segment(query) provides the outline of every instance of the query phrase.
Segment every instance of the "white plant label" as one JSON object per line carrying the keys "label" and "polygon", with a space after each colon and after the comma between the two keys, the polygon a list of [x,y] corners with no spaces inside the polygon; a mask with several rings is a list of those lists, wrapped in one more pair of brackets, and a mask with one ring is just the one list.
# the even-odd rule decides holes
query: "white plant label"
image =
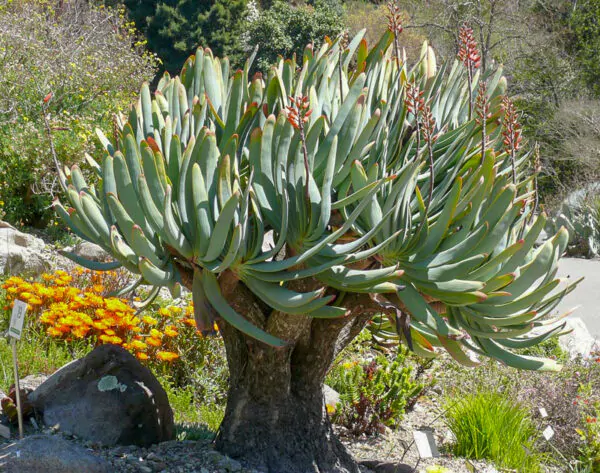
{"label": "white plant label", "polygon": [[414,430],[413,435],[414,439],[420,458],[432,458],[439,457],[439,452],[436,445],[435,440],[431,431],[426,431]]}
{"label": "white plant label", "polygon": [[545,408],[541,407],[540,409],[539,407],[539,412],[542,418],[544,418],[548,417],[548,414]]}
{"label": "white plant label", "polygon": [[25,302],[18,300],[14,301],[8,335],[20,341],[26,310],[27,312],[27,305]]}
{"label": "white plant label", "polygon": [[0,437],[3,437],[7,439],[10,439],[11,433],[9,427],[0,424]]}
{"label": "white plant label", "polygon": [[548,426],[543,432],[544,439],[545,438],[548,442],[554,435],[554,431],[551,426]]}

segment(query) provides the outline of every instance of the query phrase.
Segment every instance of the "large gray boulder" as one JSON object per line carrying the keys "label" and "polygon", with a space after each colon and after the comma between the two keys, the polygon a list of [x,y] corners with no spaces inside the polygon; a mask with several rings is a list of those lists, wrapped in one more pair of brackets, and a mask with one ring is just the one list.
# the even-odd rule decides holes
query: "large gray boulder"
{"label": "large gray boulder", "polygon": [[99,245],[86,241],[80,241],[74,248],[72,252],[79,256],[89,260],[102,262],[107,260],[112,259],[105,250],[102,249]]}
{"label": "large gray boulder", "polygon": [[23,233],[9,226],[0,226],[0,273],[7,275],[20,275],[25,274],[32,275],[39,274],[50,269],[50,265],[44,256],[44,249],[45,245],[43,241],[35,236]]}
{"label": "large gray boulder", "polygon": [[567,320],[567,326],[573,331],[559,338],[559,342],[562,348],[567,351],[571,359],[578,357],[586,359],[590,357],[600,345],[600,341],[593,337],[584,321],[578,317],[569,317]]}
{"label": "large gray boulder", "polygon": [[43,413],[44,423],[50,427],[57,427],[60,431],[107,446],[119,444],[145,446],[173,439],[174,435],[173,414],[165,391],[149,369],[140,364],[138,360],[123,348],[113,345],[101,345],[83,358],[67,364],[51,376],[28,397],[35,409]]}
{"label": "large gray boulder", "polygon": [[58,436],[34,435],[17,442],[8,445],[0,450],[0,471],[11,473],[73,473],[77,472],[94,473],[110,473],[114,470],[107,461],[94,455],[82,447],[72,444]]}

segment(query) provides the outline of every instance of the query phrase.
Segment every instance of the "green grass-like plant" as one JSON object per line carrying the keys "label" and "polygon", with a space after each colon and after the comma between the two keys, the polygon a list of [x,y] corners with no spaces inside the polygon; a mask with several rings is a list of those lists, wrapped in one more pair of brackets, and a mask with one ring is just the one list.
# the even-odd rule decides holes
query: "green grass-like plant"
{"label": "green grass-like plant", "polygon": [[224,406],[209,402],[203,402],[198,398],[196,388],[192,385],[184,387],[174,385],[172,379],[167,376],[159,375],[158,379],[168,395],[169,402],[173,410],[177,433],[178,440],[193,440],[212,439],[223,419],[224,413]]}
{"label": "green grass-like plant", "polygon": [[454,400],[449,401],[449,406],[446,416],[447,423],[456,439],[452,449],[455,455],[472,459],[486,459],[494,461],[498,466],[533,473],[541,471],[541,463],[544,456],[540,453],[536,452],[535,441],[539,434],[535,425],[529,415],[527,409],[498,392],[480,392],[461,397],[458,401]]}

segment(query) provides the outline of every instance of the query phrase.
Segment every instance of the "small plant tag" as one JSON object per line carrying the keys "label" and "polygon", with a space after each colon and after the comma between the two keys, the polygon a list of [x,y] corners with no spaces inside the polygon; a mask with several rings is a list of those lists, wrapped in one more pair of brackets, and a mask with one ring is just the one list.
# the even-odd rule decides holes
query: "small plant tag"
{"label": "small plant tag", "polygon": [[439,452],[436,445],[435,440],[431,431],[421,430],[414,430],[413,435],[414,439],[420,458],[434,458],[439,457]]}
{"label": "small plant tag", "polygon": [[26,310],[27,312],[27,304],[20,300],[14,300],[14,306],[12,312],[8,334],[15,339],[20,340],[24,321]]}
{"label": "small plant tag", "polygon": [[544,430],[542,434],[543,434],[544,438],[548,441],[553,437],[555,432],[554,431],[551,426],[547,426],[545,430]]}
{"label": "small plant tag", "polygon": [[541,407],[539,408],[539,412],[542,418],[544,418],[548,417],[548,414],[545,408]]}
{"label": "small plant tag", "polygon": [[10,439],[11,435],[10,428],[4,425],[0,424],[0,437],[3,437],[7,439]]}

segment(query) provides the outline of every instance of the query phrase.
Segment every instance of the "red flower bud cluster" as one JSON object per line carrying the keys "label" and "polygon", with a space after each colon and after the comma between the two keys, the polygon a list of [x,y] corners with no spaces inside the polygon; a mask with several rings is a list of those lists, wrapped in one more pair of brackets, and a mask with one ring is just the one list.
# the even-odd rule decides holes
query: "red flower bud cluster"
{"label": "red flower bud cluster", "polygon": [[411,113],[415,116],[417,124],[422,131],[424,140],[430,144],[434,143],[437,138],[435,132],[436,124],[429,105],[425,104],[425,101],[423,97],[424,93],[418,86],[407,82],[406,87],[406,94],[405,103],[408,113]]}
{"label": "red flower bud cluster", "polygon": [[432,115],[429,105],[425,105],[423,113],[423,136],[426,142],[433,144],[436,140],[438,136],[435,132],[436,124],[435,120]]}
{"label": "red flower bud cluster", "polygon": [[291,105],[286,107],[288,114],[288,121],[296,130],[300,130],[303,124],[307,123],[312,112],[309,108],[309,100],[308,96],[301,95],[295,98],[290,96],[289,98]]}
{"label": "red flower bud cluster", "polygon": [[402,16],[400,8],[395,1],[389,1],[387,5],[388,12],[386,16],[387,16],[388,20],[388,29],[397,36],[403,31],[402,20]]}
{"label": "red flower bud cluster", "polygon": [[476,102],[477,116],[476,122],[481,125],[486,120],[491,117],[487,95],[487,81],[480,81],[479,84],[478,94],[476,98]]}
{"label": "red flower bud cluster", "polygon": [[516,108],[511,100],[507,97],[503,98],[502,106],[504,111],[503,128],[503,143],[506,151],[511,154],[519,150],[522,138],[521,133],[522,132],[520,123],[518,121],[518,114]]}
{"label": "red flower bud cluster", "polygon": [[407,83],[406,86],[406,91],[405,106],[407,107],[408,113],[412,113],[415,117],[424,112],[425,108],[425,103],[423,98],[424,92],[420,90],[418,86],[413,84]]}
{"label": "red flower bud cluster", "polygon": [[464,24],[460,29],[459,34],[459,48],[458,57],[469,70],[479,68],[481,64],[481,57],[477,47],[477,44],[474,38],[473,29]]}

